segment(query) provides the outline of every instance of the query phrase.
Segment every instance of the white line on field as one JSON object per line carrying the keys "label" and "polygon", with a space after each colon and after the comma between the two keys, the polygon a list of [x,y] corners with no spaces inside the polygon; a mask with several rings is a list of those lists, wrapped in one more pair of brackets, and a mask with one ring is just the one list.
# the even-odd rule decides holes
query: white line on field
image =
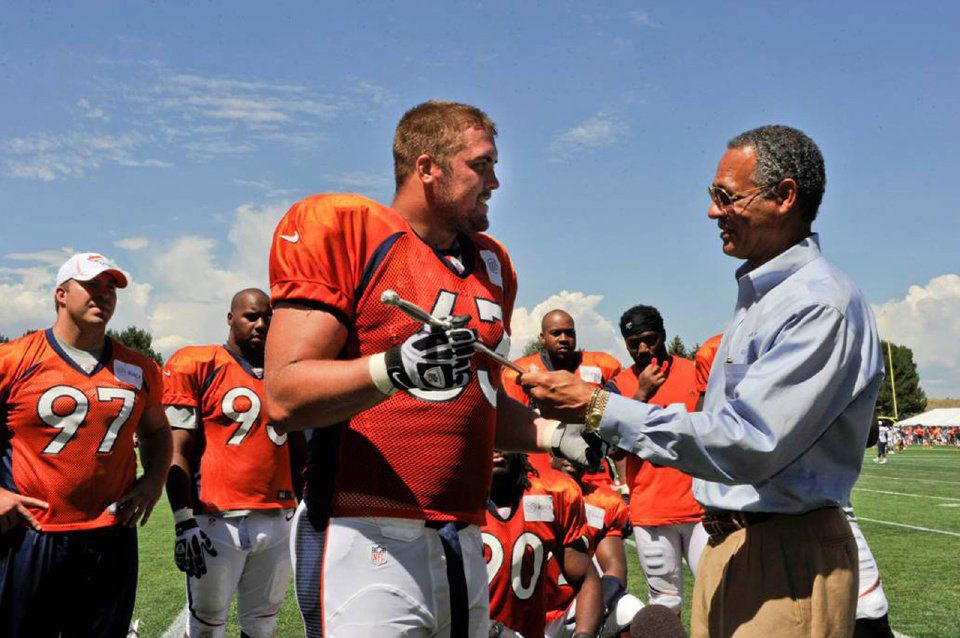
{"label": "white line on field", "polygon": [[931,479],[925,479],[910,477],[885,475],[865,474],[861,474],[861,479],[877,479],[896,480],[900,481],[904,480],[920,482],[934,483],[947,484],[956,486],[960,486],[960,481],[952,480],[954,481]]}
{"label": "white line on field", "polygon": [[184,607],[183,609],[165,631],[162,635],[162,638],[181,638],[186,634],[187,623],[189,612],[188,608]]}
{"label": "white line on field", "polygon": [[894,522],[868,518],[857,515],[858,520],[893,526],[915,530],[941,534],[957,537],[960,537],[960,533],[951,531],[941,530],[917,526]]}
{"label": "white line on field", "polygon": [[852,491],[861,491],[875,493],[892,495],[909,497],[926,498],[941,500],[951,501],[960,503],[960,498],[937,496],[918,494],[904,493],[889,491],[855,487]]}

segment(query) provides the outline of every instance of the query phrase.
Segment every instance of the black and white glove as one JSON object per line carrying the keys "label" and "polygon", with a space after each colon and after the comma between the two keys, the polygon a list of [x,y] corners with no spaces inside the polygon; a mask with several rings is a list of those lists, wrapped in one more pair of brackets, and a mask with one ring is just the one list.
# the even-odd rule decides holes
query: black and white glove
{"label": "black and white glove", "polygon": [[501,621],[496,620],[491,620],[488,637],[490,638],[523,638],[522,635],[505,626]]}
{"label": "black and white glove", "polygon": [[205,553],[213,557],[217,556],[217,552],[207,534],[200,529],[197,522],[191,517],[176,523],[175,560],[178,569],[190,576],[201,578],[207,571]]}
{"label": "black and white glove", "polygon": [[604,605],[607,614],[611,613],[615,608],[617,603],[626,593],[626,588],[623,582],[617,577],[610,575],[605,575],[601,577],[601,588]]}
{"label": "black and white glove", "polygon": [[552,435],[551,446],[553,454],[566,459],[582,467],[592,470],[598,469],[609,447],[597,433],[586,431],[585,424],[572,424],[560,423]]}
{"label": "black and white glove", "polygon": [[387,351],[384,356],[387,373],[393,385],[400,389],[445,390],[466,386],[471,377],[470,362],[474,352],[473,345],[477,340],[478,336],[475,330],[464,327],[470,320],[469,314],[445,318],[450,328],[439,328],[425,324],[421,330],[410,337],[400,345]]}

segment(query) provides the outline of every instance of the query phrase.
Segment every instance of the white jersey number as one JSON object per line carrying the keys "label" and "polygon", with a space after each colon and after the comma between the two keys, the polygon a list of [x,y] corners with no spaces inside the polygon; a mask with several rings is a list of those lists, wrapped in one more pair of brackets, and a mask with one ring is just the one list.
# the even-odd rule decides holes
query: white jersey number
{"label": "white jersey number", "polygon": [[[497,303],[491,300],[480,298],[475,298],[478,319],[484,323],[503,323],[503,314],[502,307]],[[408,392],[422,400],[432,402],[446,402],[454,400],[463,392],[465,388],[455,388],[450,390],[432,391],[413,389]],[[458,294],[445,290],[441,290],[430,313],[435,317],[441,318],[451,315],[456,303]],[[496,407],[496,391],[490,378],[490,374],[487,370],[479,369],[477,373],[477,380],[483,392],[484,396],[491,406]],[[510,348],[510,339],[505,329],[501,338],[493,349],[499,354],[508,356]]]}
{"label": "white jersey number", "polygon": [[[528,600],[534,593],[544,566],[545,550],[542,540],[532,532],[523,532],[514,543],[511,550],[510,573],[510,583],[515,595],[521,600]],[[490,558],[487,564],[488,583],[493,581],[503,564],[505,556],[504,549],[499,539],[493,534],[482,532],[482,541],[489,550]],[[532,559],[526,562],[531,566],[531,574],[525,578],[523,572],[525,555],[529,552]]]}
{"label": "white jersey number", "polygon": [[[60,430],[41,452],[44,454],[59,454],[84,423],[90,408],[89,400],[81,390],[71,386],[59,385],[51,388],[42,394],[38,401],[37,411],[40,418],[45,424]],[[112,420],[97,449],[97,453],[110,453],[115,445],[120,430],[130,417],[136,400],[136,394],[133,390],[111,387],[97,387],[97,400],[105,403],[117,401],[121,402],[117,416]],[[55,408],[58,399],[72,400],[73,408],[65,414]]]}
{"label": "white jersey number", "polygon": [[[251,389],[240,386],[232,389],[225,393],[221,403],[221,410],[225,416],[238,424],[238,426],[228,441],[226,445],[240,445],[260,417],[262,404],[259,396]],[[287,440],[287,434],[278,434],[272,426],[268,424],[265,429],[269,438],[276,446],[282,446]],[[249,401],[249,407],[243,411],[236,408],[237,399],[242,397]]]}

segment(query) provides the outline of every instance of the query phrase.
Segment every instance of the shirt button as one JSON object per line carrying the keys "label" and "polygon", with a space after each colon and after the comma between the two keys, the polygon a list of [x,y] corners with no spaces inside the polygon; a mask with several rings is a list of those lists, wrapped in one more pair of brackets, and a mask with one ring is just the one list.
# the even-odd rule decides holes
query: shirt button
{"label": "shirt button", "polygon": [[610,441],[614,444],[618,444],[620,440],[620,436],[615,434],[610,436]]}

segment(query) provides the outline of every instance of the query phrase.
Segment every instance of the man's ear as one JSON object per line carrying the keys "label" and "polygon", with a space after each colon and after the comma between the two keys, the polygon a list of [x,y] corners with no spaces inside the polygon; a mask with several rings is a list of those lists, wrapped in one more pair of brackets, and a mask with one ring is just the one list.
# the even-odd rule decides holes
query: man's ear
{"label": "man's ear", "polygon": [[415,173],[420,181],[425,184],[432,183],[437,177],[441,170],[437,162],[430,156],[426,154],[422,154],[415,160]]}
{"label": "man's ear", "polygon": [[795,180],[791,178],[784,179],[776,186],[774,191],[778,202],[778,213],[783,214],[793,209],[797,202],[798,192],[798,186]]}

